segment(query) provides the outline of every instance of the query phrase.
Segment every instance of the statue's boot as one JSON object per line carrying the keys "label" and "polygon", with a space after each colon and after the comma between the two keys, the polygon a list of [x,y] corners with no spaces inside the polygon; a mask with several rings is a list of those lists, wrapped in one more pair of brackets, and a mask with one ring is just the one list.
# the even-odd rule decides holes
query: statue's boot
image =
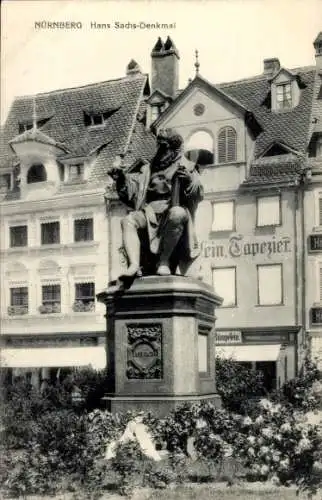
{"label": "statue's boot", "polygon": [[157,270],[157,274],[162,276],[166,276],[171,274],[171,272],[169,264],[169,260],[181,237],[183,233],[186,221],[186,214],[184,210],[180,207],[173,207],[177,209],[176,211],[173,210],[166,225],[165,226],[162,238],[161,245],[161,250],[158,269]]}
{"label": "statue's boot", "polygon": [[133,221],[126,218],[122,221],[123,237],[123,243],[125,250],[129,263],[127,270],[118,278],[121,280],[126,280],[130,278],[134,278],[139,273],[140,269],[140,240],[138,234],[138,230],[136,226]]}

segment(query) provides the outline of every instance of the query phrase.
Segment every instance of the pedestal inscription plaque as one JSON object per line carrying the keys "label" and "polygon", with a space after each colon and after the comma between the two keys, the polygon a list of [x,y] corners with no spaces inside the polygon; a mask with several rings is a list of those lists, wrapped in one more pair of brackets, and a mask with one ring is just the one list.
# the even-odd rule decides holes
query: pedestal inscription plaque
{"label": "pedestal inscription plaque", "polygon": [[128,346],[127,355],[127,367],[126,374],[128,379],[162,379],[162,324],[146,324],[142,323],[132,324],[134,323],[126,325]]}

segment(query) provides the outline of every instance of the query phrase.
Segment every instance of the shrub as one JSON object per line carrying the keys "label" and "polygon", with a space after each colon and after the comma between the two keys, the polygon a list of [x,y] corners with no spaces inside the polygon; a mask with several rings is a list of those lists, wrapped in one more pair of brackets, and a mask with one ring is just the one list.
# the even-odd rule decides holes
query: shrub
{"label": "shrub", "polygon": [[285,383],[280,390],[275,392],[272,396],[273,400],[280,402],[287,405],[291,405],[293,408],[304,411],[308,411],[317,409],[321,407],[322,400],[321,388],[318,392],[314,390],[316,384],[320,382],[322,378],[321,372],[319,370],[316,363],[307,357],[304,362],[299,374],[296,378],[290,380]]}
{"label": "shrub", "polygon": [[246,413],[248,401],[253,398],[263,396],[265,392],[262,373],[250,369],[241,364],[230,359],[223,359],[217,356],[216,359],[216,387],[219,394],[221,396],[223,405],[227,410],[238,413]]}

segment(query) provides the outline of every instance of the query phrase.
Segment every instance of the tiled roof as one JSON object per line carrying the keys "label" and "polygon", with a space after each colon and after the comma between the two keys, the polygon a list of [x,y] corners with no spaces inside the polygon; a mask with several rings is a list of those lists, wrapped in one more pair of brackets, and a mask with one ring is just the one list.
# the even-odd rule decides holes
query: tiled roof
{"label": "tiled roof", "polygon": [[[116,155],[125,153],[137,121],[136,117],[140,107],[147,81],[147,76],[139,73],[124,78],[68,89],[64,89],[40,94],[36,96],[37,115],[46,116],[53,116],[40,128],[39,133],[44,134],[53,142],[65,147],[69,153],[62,152],[61,158],[75,156],[86,156],[100,149],[100,153],[97,158],[91,171],[90,181],[94,181],[106,176],[106,170]],[[12,165],[18,160],[10,149],[9,142],[19,134],[19,123],[28,120],[32,121],[34,96],[29,96],[16,98],[11,108],[6,122],[3,128],[0,149],[0,167],[7,167]],[[86,127],[84,123],[84,111],[89,109],[102,110],[117,110],[108,118],[104,124],[94,127]],[[141,132],[140,138],[144,155],[148,158],[152,156],[154,149],[154,139],[152,133],[146,132],[144,137]],[[147,145],[142,143],[147,140]],[[151,153],[149,147],[153,148]]]}
{"label": "tiled roof", "polygon": [[288,112],[272,112],[270,108],[266,103],[270,98],[270,85],[264,75],[229,83],[224,83],[217,86],[230,96],[236,99],[254,114],[257,120],[263,128],[263,132],[257,137],[255,151],[255,157],[259,157],[271,145],[276,142],[280,142],[285,144],[297,151],[305,153],[308,143],[308,132],[310,123],[315,76],[316,72],[315,67],[292,69],[305,87],[301,89],[300,103]]}
{"label": "tiled roof", "polygon": [[305,157],[295,155],[291,153],[290,154],[278,155],[271,157],[262,157],[252,163],[249,174],[246,180],[243,182],[241,187],[260,187],[264,185],[281,185],[286,186],[297,185],[301,178],[305,164]]}

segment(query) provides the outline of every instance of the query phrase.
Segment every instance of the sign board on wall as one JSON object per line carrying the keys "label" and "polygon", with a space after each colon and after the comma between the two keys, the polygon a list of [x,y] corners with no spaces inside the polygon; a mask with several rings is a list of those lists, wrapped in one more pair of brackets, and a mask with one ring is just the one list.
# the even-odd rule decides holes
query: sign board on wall
{"label": "sign board on wall", "polygon": [[274,236],[269,239],[246,240],[243,235],[233,235],[227,242],[218,244],[216,240],[210,240],[202,241],[200,246],[201,256],[207,258],[219,258],[249,256],[263,255],[269,257],[274,254],[283,254],[291,252],[291,238],[288,236],[284,236],[278,239]]}
{"label": "sign board on wall", "polygon": [[241,331],[234,330],[224,331],[217,330],[216,333],[216,344],[219,345],[242,344],[242,335]]}

